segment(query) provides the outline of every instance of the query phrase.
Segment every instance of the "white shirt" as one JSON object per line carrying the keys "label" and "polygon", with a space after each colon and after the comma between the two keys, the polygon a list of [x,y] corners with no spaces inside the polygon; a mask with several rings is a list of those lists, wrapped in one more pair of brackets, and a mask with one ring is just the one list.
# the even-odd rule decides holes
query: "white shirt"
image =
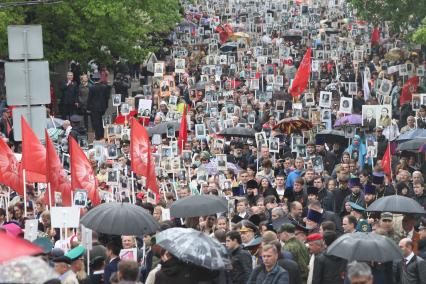
{"label": "white shirt", "polygon": [[406,262],[404,263],[407,264],[408,264],[414,256],[415,255],[414,252],[411,252],[411,254],[405,258],[404,258]]}

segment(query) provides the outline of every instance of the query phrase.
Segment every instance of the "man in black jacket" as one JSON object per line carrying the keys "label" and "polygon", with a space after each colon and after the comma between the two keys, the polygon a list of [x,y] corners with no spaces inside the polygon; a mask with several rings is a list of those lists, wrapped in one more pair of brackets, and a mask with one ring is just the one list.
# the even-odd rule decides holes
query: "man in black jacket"
{"label": "man in black jacket", "polygon": [[242,242],[240,233],[236,231],[231,231],[226,234],[226,246],[230,252],[231,259],[232,263],[232,268],[231,273],[232,283],[237,284],[242,283],[240,284],[246,283],[250,274],[252,270],[252,259],[250,253],[247,251],[242,249],[241,246]]}
{"label": "man in black jacket", "polygon": [[426,283],[426,262],[420,257],[415,255],[413,251],[413,245],[412,241],[408,238],[404,238],[399,242],[399,246],[402,250],[403,254],[403,259],[398,262],[395,268],[395,283],[408,284]]}
{"label": "man in black jacket", "polygon": [[99,83],[99,76],[95,77],[94,75],[93,79],[95,82],[95,84],[89,88],[89,95],[87,103],[87,109],[90,113],[91,116],[92,126],[95,132],[95,139],[98,140],[104,138],[104,129],[102,123],[102,118],[108,106],[108,89],[106,85]]}
{"label": "man in black jacket", "polygon": [[66,119],[70,119],[71,115],[73,115],[75,111],[76,107],[78,107],[78,88],[77,84],[74,80],[74,76],[72,72],[68,72],[67,75],[67,79],[61,83],[61,89],[62,95],[60,99],[60,111],[64,120]]}

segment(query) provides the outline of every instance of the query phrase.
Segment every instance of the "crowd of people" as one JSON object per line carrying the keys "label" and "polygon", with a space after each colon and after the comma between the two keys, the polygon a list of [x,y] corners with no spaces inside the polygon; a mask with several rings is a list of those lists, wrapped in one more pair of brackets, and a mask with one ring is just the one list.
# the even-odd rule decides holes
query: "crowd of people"
{"label": "crowd of people", "polygon": [[[192,228],[210,236],[227,249],[231,264],[221,270],[213,271],[183,261],[156,243],[156,233],[134,236],[112,236],[92,231],[92,247],[88,259],[79,228],[58,229],[52,225],[50,206],[71,206],[80,208],[82,217],[96,205],[84,189],[75,189],[71,204],[66,204],[64,193],[57,189],[50,202],[46,197],[49,188],[44,184],[27,184],[26,202],[15,192],[4,187],[0,200],[0,222],[4,232],[22,238],[30,220],[38,220],[38,237],[34,242],[43,248],[42,258],[53,266],[62,283],[272,283],[310,284],[331,283],[426,283],[426,219],[423,215],[398,212],[370,212],[367,208],[381,198],[396,195],[411,198],[422,207],[426,207],[425,178],[426,126],[425,55],[420,46],[407,45],[401,33],[391,33],[386,22],[376,27],[359,19],[345,1],[183,1],[184,19],[164,42],[164,46],[141,65],[129,65],[117,57],[110,75],[108,69],[92,60],[89,72],[83,74],[74,61],[57,91],[58,104],[52,103],[48,116],[49,134],[55,144],[65,172],[70,174],[69,136],[73,137],[86,154],[96,175],[101,203],[130,202],[147,209],[160,225],[160,232],[175,227]],[[373,233],[389,238],[402,249],[402,257],[385,263],[352,261],[329,254],[327,250],[340,236],[356,232]],[[133,117],[147,129],[151,140],[157,188],[148,188],[149,178],[132,173],[130,125]],[[177,218],[170,215],[170,208],[175,201],[195,195],[215,195],[227,199],[228,211],[206,216]],[[12,150],[20,153],[20,144],[13,139],[12,108],[4,107],[0,124],[3,136]],[[121,250],[136,248],[138,256],[133,260],[123,260]]]}

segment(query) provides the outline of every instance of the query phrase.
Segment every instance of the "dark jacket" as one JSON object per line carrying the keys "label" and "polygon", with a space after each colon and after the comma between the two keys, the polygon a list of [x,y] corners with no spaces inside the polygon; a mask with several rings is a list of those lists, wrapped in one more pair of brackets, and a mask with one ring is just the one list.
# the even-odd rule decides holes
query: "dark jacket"
{"label": "dark jacket", "polygon": [[281,267],[277,264],[276,264],[274,268],[269,272],[267,272],[264,265],[259,266],[254,269],[251,274],[247,283],[248,284],[267,284],[265,283],[272,284],[289,284],[289,275],[287,271],[286,271]]}
{"label": "dark jacket", "polygon": [[118,264],[120,260],[119,257],[117,257],[111,261],[105,266],[104,273],[104,284],[108,284],[111,282],[109,281],[112,274],[118,270]]}
{"label": "dark jacket", "polygon": [[336,229],[337,234],[339,235],[343,233],[342,225],[341,224],[341,220],[338,215],[333,212],[324,210],[322,216],[321,223],[325,221],[331,221],[335,223]]}
{"label": "dark jacket", "polygon": [[67,105],[69,105],[74,104],[78,102],[78,88],[77,83],[73,81],[71,84],[67,85],[67,81],[63,81],[61,85],[62,96],[61,99],[60,104]]}
{"label": "dark jacket", "polygon": [[380,135],[382,136],[377,137],[377,143],[378,141],[377,148],[377,159],[380,160],[382,159],[387,147],[388,143],[388,141],[384,135]]}
{"label": "dark jacket", "polygon": [[332,192],[324,188],[322,190],[318,191],[318,199],[321,203],[322,207],[323,208],[328,211],[334,211],[335,206],[334,201],[334,196]]}
{"label": "dark jacket", "polygon": [[172,283],[181,284],[192,283],[196,283],[191,277],[190,272],[184,264],[176,258],[172,258],[162,264],[161,268],[156,274],[155,280],[155,284],[165,284]]}
{"label": "dark jacket", "polygon": [[87,102],[87,110],[91,111],[104,112],[108,107],[108,89],[106,85],[98,83],[97,83],[90,87],[89,92],[89,96]]}
{"label": "dark jacket", "polygon": [[243,284],[247,283],[248,278],[252,270],[252,260],[251,255],[248,251],[244,250],[240,247],[236,248],[230,252],[232,267],[231,273],[232,283],[235,284]]}
{"label": "dark jacket", "polygon": [[100,284],[104,283],[103,274],[90,274],[83,282],[83,284]]}
{"label": "dark jacket", "polygon": [[289,284],[302,284],[302,281],[300,272],[298,264],[294,261],[289,259],[283,258],[279,258],[278,261],[278,265],[288,272],[289,276]]}
{"label": "dark jacket", "polygon": [[347,261],[341,258],[324,253],[320,253],[315,258],[314,267],[312,280],[312,284],[342,284],[344,281],[344,275],[346,268]]}
{"label": "dark jacket", "polygon": [[424,207],[422,208],[426,208],[426,193],[423,193],[423,194],[419,196],[415,195],[414,200],[415,200],[422,206]]}
{"label": "dark jacket", "polygon": [[404,268],[403,260],[400,260],[397,264],[395,268],[395,279],[394,283],[403,284],[421,284],[426,283],[426,263],[421,257],[414,255],[410,261],[410,262],[406,264],[406,268]]}

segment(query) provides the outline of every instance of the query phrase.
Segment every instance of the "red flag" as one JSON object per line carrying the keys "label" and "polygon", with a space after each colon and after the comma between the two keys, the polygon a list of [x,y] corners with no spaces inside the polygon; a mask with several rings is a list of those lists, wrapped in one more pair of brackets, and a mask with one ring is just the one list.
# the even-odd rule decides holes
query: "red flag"
{"label": "red flag", "polygon": [[[60,192],[62,197],[62,206],[72,206],[71,193],[71,184],[62,166],[62,164],[57,154],[55,147],[48,134],[45,129],[46,149],[47,173],[47,180],[50,184],[52,203],[55,199],[55,192]],[[49,197],[48,192],[45,197],[46,204],[49,204]]]}
{"label": "red flag", "polygon": [[19,195],[23,196],[24,191],[23,188],[23,183],[21,175],[21,165],[16,159],[15,155],[3,139],[0,139],[0,183],[1,183],[11,188],[16,191]]}
{"label": "red flag", "polygon": [[380,38],[380,32],[378,28],[374,28],[371,35],[371,44],[372,46],[377,45],[379,44]]}
{"label": "red flag", "polygon": [[181,121],[179,133],[178,142],[178,148],[181,154],[182,150],[183,152],[184,147],[187,142],[187,135],[188,137],[187,128],[187,105],[185,105],[184,108]]}
{"label": "red flag", "polygon": [[137,174],[146,177],[146,183],[147,189],[151,189],[156,195],[159,200],[159,191],[157,185],[157,178],[155,173],[154,162],[152,158],[151,147],[148,134],[146,130],[136,119],[132,119],[131,126],[131,138],[130,147],[131,163],[132,171]]}
{"label": "red flag", "polygon": [[400,98],[400,103],[401,107],[404,103],[411,102],[412,98],[412,94],[416,92],[417,91],[417,87],[419,83],[419,80],[417,76],[415,76],[406,81],[402,88],[402,92]]}
{"label": "red flag", "polygon": [[382,167],[384,172],[388,177],[390,180],[391,182],[392,178],[391,161],[391,150],[389,142],[386,150],[382,159]]}
{"label": "red flag", "polygon": [[21,116],[22,138],[22,168],[26,170],[26,182],[47,182],[46,177],[46,150],[28,124],[23,116]]}
{"label": "red flag", "polygon": [[69,136],[70,161],[71,175],[71,190],[81,189],[85,189],[88,193],[88,197],[94,206],[100,204],[100,200],[97,181],[95,174],[91,165],[85,154],[81,149],[78,144],[72,136]]}
{"label": "red flag", "polygon": [[6,132],[6,137],[10,138],[8,137],[10,137],[10,133],[12,130],[12,128],[10,124],[9,119],[6,119],[6,130],[7,134]]}
{"label": "red flag", "polygon": [[310,49],[309,47],[304,56],[298,69],[296,74],[289,91],[292,97],[296,97],[301,95],[305,89],[308,83],[310,75],[311,67],[311,47]]}

